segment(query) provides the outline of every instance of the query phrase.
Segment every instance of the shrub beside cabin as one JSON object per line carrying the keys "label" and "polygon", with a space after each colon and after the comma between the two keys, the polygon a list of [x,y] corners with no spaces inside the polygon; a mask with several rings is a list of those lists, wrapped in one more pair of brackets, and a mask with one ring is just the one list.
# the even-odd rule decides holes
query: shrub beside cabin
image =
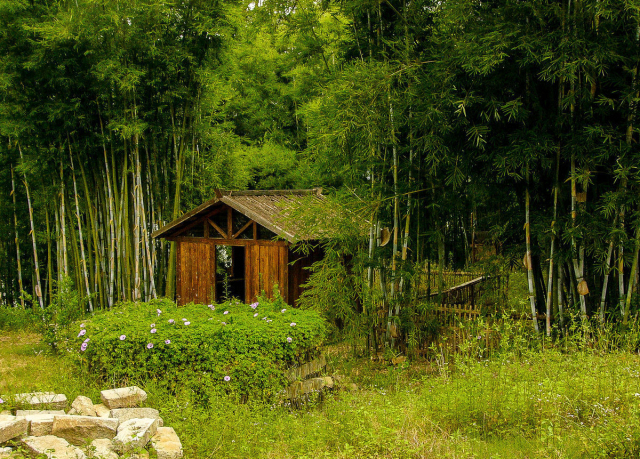
{"label": "shrub beside cabin", "polygon": [[293,252],[293,247],[297,242],[318,240],[322,234],[306,234],[290,215],[302,207],[305,213],[312,213],[326,202],[319,189],[306,190],[232,191],[216,191],[216,197],[185,214],[152,234],[152,237],[160,237],[177,243],[176,283],[176,300],[178,304],[219,302],[232,297],[238,298],[246,303],[252,303],[263,290],[272,298],[275,284],[287,304],[294,305],[302,292],[301,285],[308,280],[309,272],[306,268],[322,257],[321,251],[317,248],[305,256]]}

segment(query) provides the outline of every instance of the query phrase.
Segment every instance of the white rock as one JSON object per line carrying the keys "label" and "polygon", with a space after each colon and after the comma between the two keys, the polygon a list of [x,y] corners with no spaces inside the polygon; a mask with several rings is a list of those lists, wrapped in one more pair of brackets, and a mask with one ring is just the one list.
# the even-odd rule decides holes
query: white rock
{"label": "white rock", "polygon": [[14,420],[0,422],[0,444],[17,437],[22,435],[26,435],[28,431],[28,426],[29,424],[27,420],[23,418],[17,418]]}
{"label": "white rock", "polygon": [[10,414],[8,415],[0,415],[0,422],[12,421],[16,419],[16,416],[10,415]]}
{"label": "white rock", "polygon": [[133,407],[139,406],[137,405],[147,399],[147,394],[143,390],[136,386],[101,391],[101,401],[110,409]]}
{"label": "white rock", "polygon": [[67,397],[63,394],[56,394],[52,392],[36,392],[34,393],[29,393],[17,394],[14,398],[15,402],[24,406],[29,406],[33,408],[52,409],[64,409],[67,404]]}
{"label": "white rock", "polygon": [[118,428],[118,432],[114,440],[116,450],[120,452],[128,452],[143,449],[151,438],[157,431],[159,421],[156,419],[131,419],[120,424]]}
{"label": "white rock", "polygon": [[107,459],[118,459],[119,457],[114,448],[113,441],[109,439],[97,439],[93,440],[89,448],[88,457],[92,458]]}
{"label": "white rock", "polygon": [[8,416],[12,415],[11,411],[7,410],[3,410],[1,411],[0,412],[0,416],[5,416],[10,415]]}
{"label": "white rock", "polygon": [[83,445],[88,440],[103,438],[111,439],[115,436],[118,429],[119,420],[115,419],[103,418],[88,416],[70,416],[55,416],[53,422],[52,434],[65,439],[70,443],[76,445]]}
{"label": "white rock", "polygon": [[163,420],[160,418],[158,410],[151,408],[120,408],[118,409],[110,410],[109,418],[117,418],[121,423],[128,420],[133,419],[159,419],[159,427],[163,427]]}
{"label": "white rock", "polygon": [[0,459],[10,458],[12,454],[13,450],[12,448],[8,447],[0,447]]}
{"label": "white rock", "polygon": [[95,403],[94,408],[98,417],[110,417],[110,410],[105,405],[101,403],[102,404],[96,404]]}
{"label": "white rock", "polygon": [[45,456],[49,459],[85,459],[86,455],[78,448],[70,445],[66,440],[49,434],[48,436],[38,437],[29,436],[22,439],[22,442],[27,449],[32,455],[40,457]]}
{"label": "white rock", "polygon": [[159,427],[155,435],[151,439],[151,443],[157,454],[157,459],[178,459],[183,457],[183,452],[181,443],[175,431],[172,427]]}
{"label": "white rock", "polygon": [[16,412],[16,416],[24,417],[28,416],[37,415],[64,415],[66,414],[64,410],[17,410]]}
{"label": "white rock", "polygon": [[80,395],[75,398],[72,404],[72,408],[80,415],[85,416],[97,416],[95,408],[93,403],[90,398]]}
{"label": "white rock", "polygon": [[37,414],[24,417],[29,423],[29,436],[42,436],[51,435],[52,431],[54,415],[52,414]]}

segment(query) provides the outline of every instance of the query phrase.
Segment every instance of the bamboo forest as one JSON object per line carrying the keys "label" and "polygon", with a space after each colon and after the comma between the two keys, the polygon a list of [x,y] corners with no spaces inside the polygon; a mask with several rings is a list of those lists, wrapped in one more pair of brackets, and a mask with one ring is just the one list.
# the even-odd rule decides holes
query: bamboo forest
{"label": "bamboo forest", "polygon": [[[0,232],[0,411],[25,408],[12,394],[50,390],[100,399],[100,390],[139,384],[180,437],[185,457],[459,457],[636,457],[640,452],[637,367],[640,344],[640,122],[640,0],[0,0],[0,216],[5,231]],[[70,360],[69,373],[32,379],[11,370]],[[3,436],[0,412],[0,458],[35,449]],[[274,427],[262,439],[248,438],[248,432],[268,422]],[[200,426],[208,416],[226,420],[226,430]],[[299,206],[280,220],[277,201]]]}

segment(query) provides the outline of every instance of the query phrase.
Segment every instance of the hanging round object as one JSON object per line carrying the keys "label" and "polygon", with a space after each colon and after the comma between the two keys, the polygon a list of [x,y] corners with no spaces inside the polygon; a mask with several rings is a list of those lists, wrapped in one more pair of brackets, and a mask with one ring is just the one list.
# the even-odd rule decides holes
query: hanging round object
{"label": "hanging round object", "polygon": [[582,280],[578,285],[577,288],[579,295],[584,296],[590,293],[589,292],[588,286],[586,280]]}

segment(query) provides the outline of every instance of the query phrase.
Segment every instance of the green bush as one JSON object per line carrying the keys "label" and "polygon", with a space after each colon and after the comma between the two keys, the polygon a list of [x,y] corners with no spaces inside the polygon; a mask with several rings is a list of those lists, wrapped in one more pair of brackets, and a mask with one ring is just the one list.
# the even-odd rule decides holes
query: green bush
{"label": "green bush", "polygon": [[156,300],[146,303],[123,303],[106,312],[98,313],[72,328],[73,336],[68,339],[70,354],[78,359],[89,371],[115,383],[154,380],[170,388],[185,382],[193,390],[204,395],[216,390],[245,397],[250,395],[262,398],[271,398],[286,386],[285,369],[293,364],[313,357],[317,354],[326,334],[324,321],[316,312],[294,309],[278,299],[246,305],[235,301],[211,306],[191,304],[178,308],[170,300]]}
{"label": "green bush", "polygon": [[14,307],[0,306],[0,330],[30,330],[34,328],[38,318],[31,309],[23,309],[19,307]]}
{"label": "green bush", "polygon": [[87,298],[83,298],[74,287],[72,279],[67,276],[63,276],[61,281],[57,285],[56,289],[52,302],[43,309],[37,309],[38,319],[38,331],[43,335],[43,341],[56,353],[59,349],[59,341],[65,337],[69,331],[69,327],[76,321],[83,317],[87,301]]}

